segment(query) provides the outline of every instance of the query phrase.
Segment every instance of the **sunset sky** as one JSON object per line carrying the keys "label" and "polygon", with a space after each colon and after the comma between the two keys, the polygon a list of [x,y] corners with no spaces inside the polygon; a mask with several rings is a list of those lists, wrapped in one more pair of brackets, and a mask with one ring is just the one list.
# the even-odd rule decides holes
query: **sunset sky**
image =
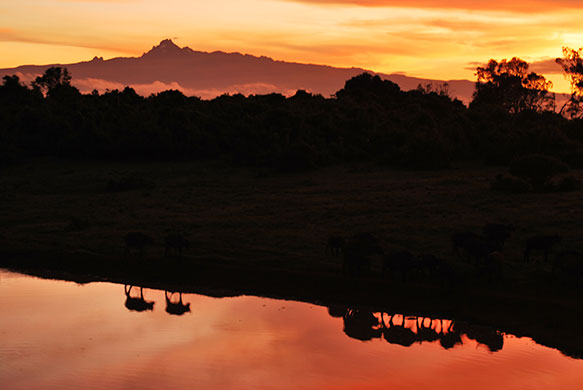
{"label": "sunset sky", "polygon": [[290,61],[323,64],[346,67],[355,66],[386,73],[403,73],[424,78],[473,80],[476,63],[516,56],[537,64],[532,69],[543,73],[555,83],[555,90],[569,90],[560,69],[549,60],[561,55],[561,46],[583,47],[583,2],[574,0],[542,1],[398,0],[198,0],[29,0],[4,0],[0,4],[0,68],[29,64],[67,63],[89,60],[95,56],[111,57],[140,55],[164,38],[173,38],[178,45],[204,51],[236,51]]}

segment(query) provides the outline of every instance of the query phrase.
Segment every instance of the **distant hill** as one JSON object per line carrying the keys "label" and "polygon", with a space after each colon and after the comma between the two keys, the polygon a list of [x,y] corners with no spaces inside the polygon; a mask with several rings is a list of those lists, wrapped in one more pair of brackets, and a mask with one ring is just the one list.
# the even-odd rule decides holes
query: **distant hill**
{"label": "distant hill", "polygon": [[[123,57],[106,60],[96,57],[92,61],[68,64],[30,65],[0,70],[0,76],[18,74],[24,82],[29,82],[50,66],[66,66],[73,76],[73,84],[83,92],[89,92],[96,89],[102,92],[108,89],[121,89],[126,86],[131,86],[139,93],[145,95],[169,89],[179,89],[187,95],[195,95],[204,98],[212,98],[224,93],[261,94],[275,92],[290,95],[299,89],[330,96],[343,87],[346,80],[367,70],[360,68],[338,68],[329,66],[278,61],[264,56],[258,57],[241,53],[209,52],[195,51],[187,47],[180,48],[170,40],[164,40],[140,57]],[[446,81],[415,78],[399,74],[385,74],[368,71],[396,83],[404,90],[414,89],[420,84],[440,84]],[[468,80],[448,80],[450,93],[467,104],[474,90],[474,83]]]}

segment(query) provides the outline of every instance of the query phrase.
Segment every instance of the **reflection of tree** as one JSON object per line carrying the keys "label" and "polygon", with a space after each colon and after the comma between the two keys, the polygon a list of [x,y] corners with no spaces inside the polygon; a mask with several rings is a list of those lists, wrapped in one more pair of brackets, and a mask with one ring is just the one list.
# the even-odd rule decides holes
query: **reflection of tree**
{"label": "reflection of tree", "polygon": [[172,315],[182,315],[190,311],[190,303],[183,303],[182,298],[182,292],[177,293],[179,298],[177,302],[172,302],[172,296],[176,293],[171,293],[165,290],[166,308],[166,312]]}
{"label": "reflection of tree", "polygon": [[139,287],[140,294],[139,297],[131,297],[131,291],[134,286],[124,285],[124,290],[126,298],[125,305],[128,310],[140,312],[153,310],[154,302],[145,300],[143,294],[143,288]]}

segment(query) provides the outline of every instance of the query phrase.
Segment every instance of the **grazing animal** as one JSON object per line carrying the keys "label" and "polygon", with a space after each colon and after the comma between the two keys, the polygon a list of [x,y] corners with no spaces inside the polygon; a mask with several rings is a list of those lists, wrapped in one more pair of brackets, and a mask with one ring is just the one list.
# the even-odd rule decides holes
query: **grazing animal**
{"label": "grazing animal", "polygon": [[125,307],[130,310],[140,312],[153,310],[153,307],[155,302],[151,301],[145,301],[143,294],[143,289],[144,288],[140,287],[140,297],[131,297],[131,290],[133,286],[124,285],[124,291],[126,296]]}
{"label": "grazing animal", "polygon": [[553,263],[552,270],[554,274],[559,273],[567,277],[568,280],[575,282],[581,282],[583,279],[583,253],[576,251],[562,251],[558,253]]}
{"label": "grazing animal", "polygon": [[477,261],[482,261],[491,253],[497,249],[497,245],[486,238],[471,232],[462,232],[460,233],[454,233],[452,236],[453,252],[459,256],[460,254],[460,249],[465,252],[469,259],[473,259]]}
{"label": "grazing animal", "polygon": [[354,236],[349,240],[346,243],[343,249],[343,274],[351,276],[359,276],[369,271],[371,267],[371,260],[373,255],[382,255],[383,253],[382,248],[379,246],[378,241],[375,237],[368,233],[362,233]]}
{"label": "grazing animal", "polygon": [[126,246],[126,254],[130,253],[133,250],[135,250],[142,254],[144,253],[144,248],[150,245],[154,245],[154,240],[146,234],[139,232],[129,232],[124,238]]}
{"label": "grazing animal", "polygon": [[190,303],[183,303],[182,298],[182,293],[177,293],[179,294],[179,298],[178,302],[172,302],[172,295],[175,294],[165,291],[166,307],[166,312],[172,315],[177,315],[179,316],[191,311],[190,310]]}
{"label": "grazing animal", "polygon": [[548,256],[551,249],[555,246],[561,241],[561,237],[557,235],[538,235],[527,238],[524,254],[524,261],[528,263],[531,259],[531,255],[532,251],[542,251],[544,255],[545,262],[548,262]]}
{"label": "grazing animal", "polygon": [[340,236],[330,236],[327,241],[326,248],[326,254],[330,253],[332,256],[336,256],[340,254],[342,252],[346,242],[344,238]]}
{"label": "grazing animal", "polygon": [[417,268],[417,262],[415,256],[411,252],[404,250],[400,251],[397,251],[383,257],[382,271],[383,275],[400,273],[403,278],[406,278],[413,269]]}
{"label": "grazing animal", "polygon": [[182,256],[182,249],[190,247],[190,242],[181,235],[179,234],[170,234],[165,237],[165,256],[168,256],[173,249],[180,256]]}
{"label": "grazing animal", "polygon": [[493,282],[501,277],[504,258],[503,252],[494,251],[487,256],[481,266],[481,270],[487,278],[489,282]]}
{"label": "grazing animal", "polygon": [[423,254],[417,257],[417,266],[421,272],[428,272],[430,278],[432,278],[434,274],[443,262],[445,261],[431,254]]}
{"label": "grazing animal", "polygon": [[496,246],[496,250],[502,250],[504,247],[506,241],[511,235],[515,228],[513,225],[507,224],[495,224],[491,223],[487,224],[483,227],[483,234],[485,238]]}

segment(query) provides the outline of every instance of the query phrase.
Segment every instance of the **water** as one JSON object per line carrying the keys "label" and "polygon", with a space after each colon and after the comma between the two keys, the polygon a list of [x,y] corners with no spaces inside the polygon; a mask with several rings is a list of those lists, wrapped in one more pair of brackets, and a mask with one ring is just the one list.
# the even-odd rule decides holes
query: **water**
{"label": "water", "polygon": [[[570,358],[553,349],[539,345],[528,338],[520,338],[466,325],[452,324],[450,320],[404,318],[400,315],[348,311],[344,308],[327,308],[304,303],[246,296],[220,299],[192,294],[182,295],[183,304],[190,304],[189,311],[182,315],[171,315],[166,312],[165,292],[143,289],[145,302],[154,301],[153,310],[137,311],[128,310],[123,286],[106,283],[79,285],[69,282],[39,279],[0,270],[0,388],[4,390],[37,389],[413,389],[427,386],[432,389],[583,389],[583,361]],[[411,338],[423,320],[426,341]],[[140,290],[134,287],[129,296],[140,298]],[[179,303],[179,294],[173,294],[170,302]]]}

